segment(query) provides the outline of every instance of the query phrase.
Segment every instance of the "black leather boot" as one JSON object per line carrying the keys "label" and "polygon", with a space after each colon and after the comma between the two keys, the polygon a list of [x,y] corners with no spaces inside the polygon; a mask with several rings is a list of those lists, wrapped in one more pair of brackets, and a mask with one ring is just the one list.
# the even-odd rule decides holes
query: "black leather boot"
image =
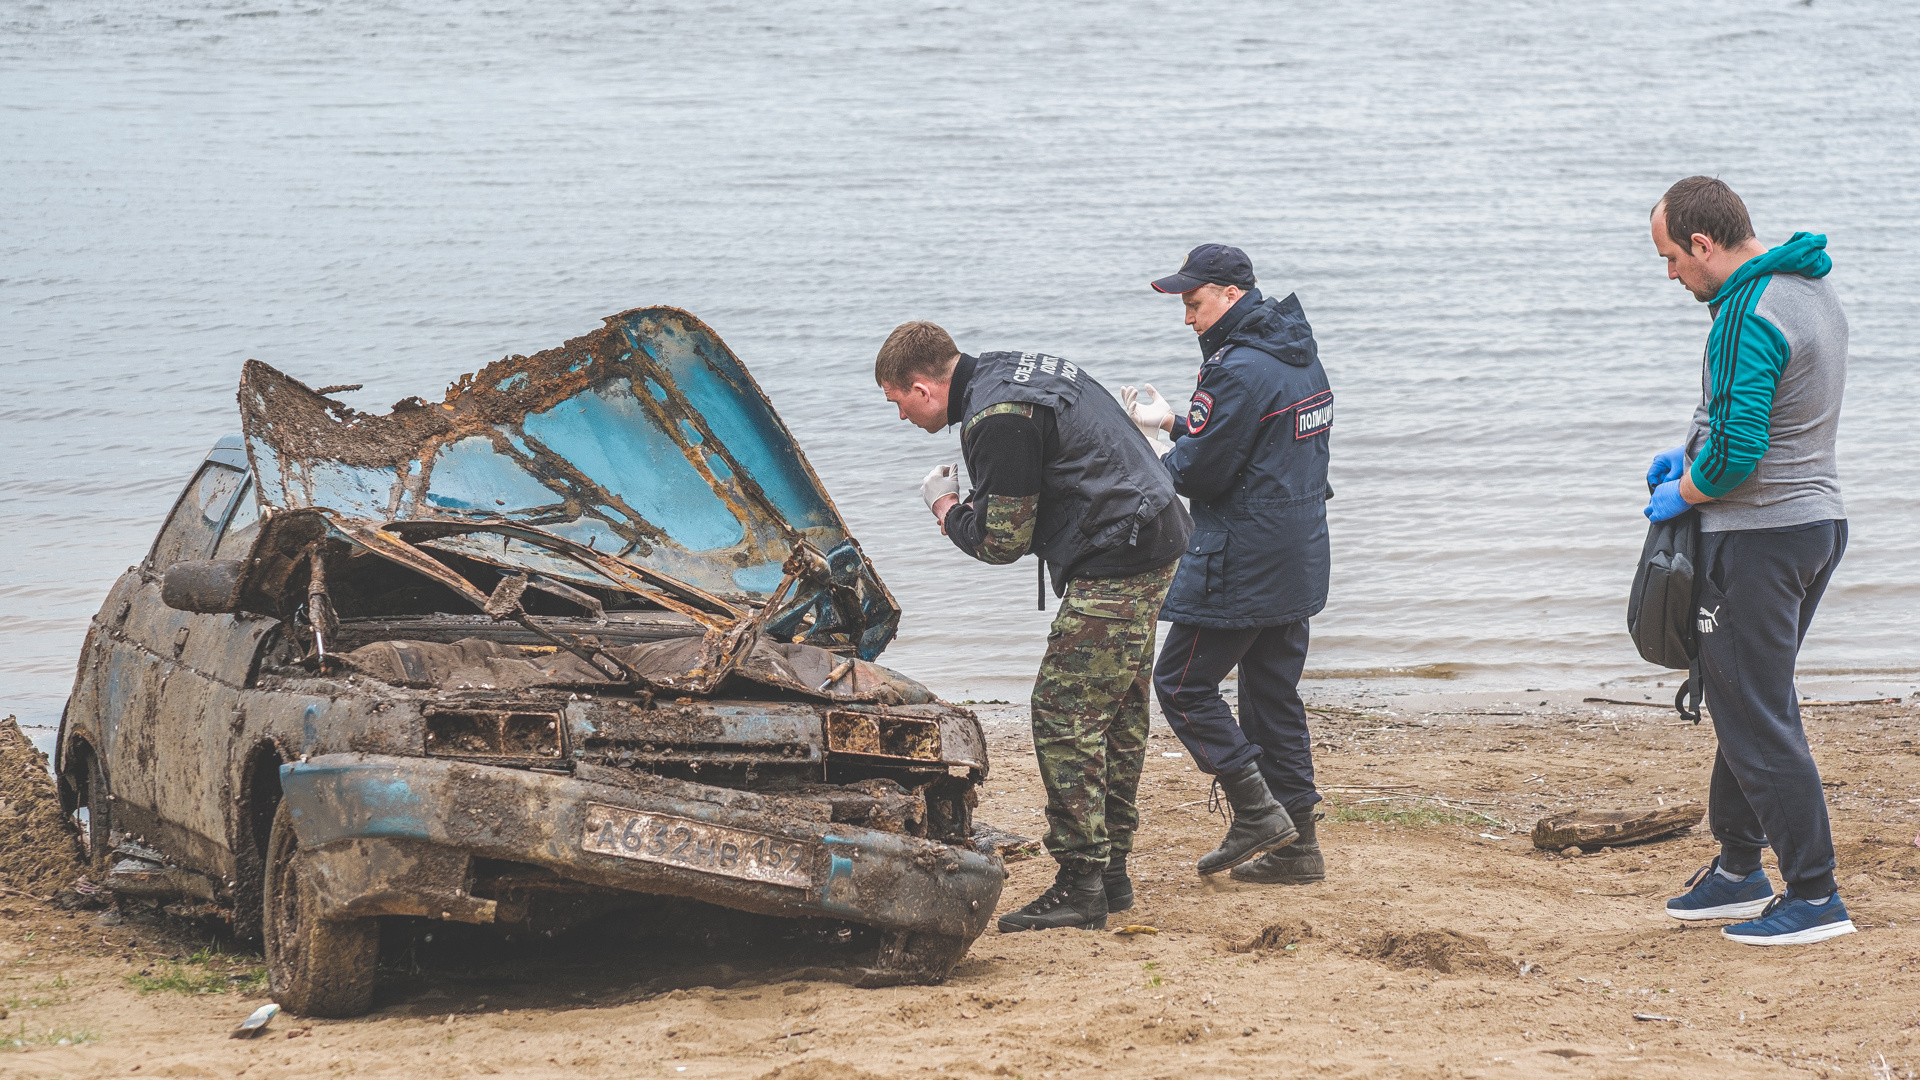
{"label": "black leather boot", "polygon": [[1127,870],[1125,853],[1111,857],[1103,873],[1103,877],[1108,913],[1112,914],[1126,911],[1134,905],[1134,889]]}
{"label": "black leather boot", "polygon": [[1108,910],[1103,868],[1096,866],[1084,869],[1075,869],[1063,864],[1057,874],[1055,883],[1038,898],[1018,911],[1002,916],[997,923],[1001,933],[1009,933],[1027,930],[1066,927],[1097,930],[1105,928]]}
{"label": "black leather boot", "polygon": [[1322,851],[1317,842],[1317,820],[1309,814],[1298,826],[1298,837],[1292,844],[1269,853],[1252,862],[1232,870],[1231,877],[1238,881],[1260,884],[1303,884],[1321,881],[1325,879],[1325,863]]}
{"label": "black leather boot", "polygon": [[1216,781],[1224,793],[1231,812],[1231,825],[1219,846],[1198,861],[1199,874],[1209,875],[1230,869],[1271,850],[1292,843],[1298,834],[1294,822],[1274,798],[1256,765],[1249,765],[1238,774],[1217,776]]}

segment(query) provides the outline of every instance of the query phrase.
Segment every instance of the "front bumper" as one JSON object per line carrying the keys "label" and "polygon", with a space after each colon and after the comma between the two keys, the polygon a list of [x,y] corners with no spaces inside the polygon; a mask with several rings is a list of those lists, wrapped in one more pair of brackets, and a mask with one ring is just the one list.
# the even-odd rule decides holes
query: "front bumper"
{"label": "front bumper", "polygon": [[[466,863],[474,856],[537,865],[568,879],[639,893],[685,897],[768,915],[841,919],[889,930],[971,939],[983,931],[1002,890],[1004,872],[996,859],[934,841],[782,813],[770,797],[687,784],[674,796],[571,776],[432,759],[365,754],[335,754],[281,767],[283,795],[325,912],[330,915],[415,914],[473,922],[494,921],[494,902],[465,894]],[[808,885],[798,886],[751,880],[674,865],[592,852],[583,846],[590,804],[674,817],[809,844]]]}

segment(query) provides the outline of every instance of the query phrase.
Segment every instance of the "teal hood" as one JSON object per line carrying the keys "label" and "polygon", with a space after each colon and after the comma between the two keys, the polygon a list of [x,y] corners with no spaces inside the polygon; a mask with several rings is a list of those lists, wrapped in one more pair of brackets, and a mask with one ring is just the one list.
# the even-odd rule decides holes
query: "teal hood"
{"label": "teal hood", "polygon": [[1831,271],[1832,261],[1825,251],[1827,237],[1798,231],[1785,243],[1775,247],[1741,265],[1722,286],[1714,298],[1716,303],[1750,280],[1768,274],[1789,273],[1815,279],[1823,277]]}

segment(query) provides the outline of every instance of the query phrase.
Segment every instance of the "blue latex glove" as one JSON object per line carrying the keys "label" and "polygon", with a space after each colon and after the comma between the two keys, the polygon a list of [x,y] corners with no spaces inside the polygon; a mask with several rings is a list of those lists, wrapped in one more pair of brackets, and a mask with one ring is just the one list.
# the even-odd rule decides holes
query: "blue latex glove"
{"label": "blue latex glove", "polygon": [[1646,479],[1650,486],[1656,485],[1679,478],[1686,469],[1686,461],[1684,447],[1675,447],[1661,453],[1655,457],[1648,471]]}
{"label": "blue latex glove", "polygon": [[1679,479],[1672,479],[1659,484],[1652,491],[1649,503],[1644,512],[1650,521],[1656,522],[1668,520],[1688,510],[1692,506],[1681,496]]}

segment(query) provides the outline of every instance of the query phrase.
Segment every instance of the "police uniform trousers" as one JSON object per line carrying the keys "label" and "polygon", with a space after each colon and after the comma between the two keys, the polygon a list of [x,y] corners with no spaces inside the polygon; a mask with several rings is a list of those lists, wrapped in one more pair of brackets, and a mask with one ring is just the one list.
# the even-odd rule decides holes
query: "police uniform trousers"
{"label": "police uniform trousers", "polygon": [[1835,854],[1822,784],[1803,729],[1794,683],[1797,652],[1847,542],[1847,522],[1841,520],[1785,529],[1701,533],[1698,637],[1704,692],[1718,742],[1709,795],[1709,823],[1721,847],[1722,866],[1731,873],[1749,873],[1760,867],[1761,848],[1772,845],[1783,877],[1796,896],[1814,900],[1834,892]]}
{"label": "police uniform trousers", "polygon": [[1084,872],[1130,851],[1138,821],[1137,794],[1149,736],[1148,684],[1153,655],[1157,616],[1178,563],[1178,559],[1162,568],[1127,577],[1071,580],[1053,623],[1031,699],[1034,747],[1047,797],[1045,849],[1062,864]]}
{"label": "police uniform trousers", "polygon": [[[1231,775],[1256,762],[1275,799],[1298,819],[1322,799],[1316,790],[1305,708],[1297,690],[1309,643],[1307,619],[1276,626],[1244,629],[1217,629],[1174,623],[1154,670],[1155,691],[1170,726],[1204,774]],[[1239,719],[1221,695],[1219,685],[1237,665],[1239,669]]]}

